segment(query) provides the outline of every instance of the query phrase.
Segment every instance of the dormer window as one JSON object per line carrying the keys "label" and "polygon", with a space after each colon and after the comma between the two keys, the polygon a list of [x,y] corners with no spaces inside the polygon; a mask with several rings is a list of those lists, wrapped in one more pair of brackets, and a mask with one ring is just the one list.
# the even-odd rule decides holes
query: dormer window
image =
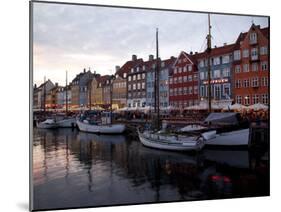
{"label": "dormer window", "polygon": [[131,68],[131,73],[135,72],[134,71],[134,68]]}
{"label": "dormer window", "polygon": [[143,65],[142,69],[143,67],[143,72],[145,69],[145,65]]}
{"label": "dormer window", "polygon": [[253,32],[251,33],[250,34],[250,44],[256,44],[257,42],[257,33]]}
{"label": "dormer window", "polygon": [[124,73],[123,76],[123,78],[126,78],[127,77],[127,73]]}

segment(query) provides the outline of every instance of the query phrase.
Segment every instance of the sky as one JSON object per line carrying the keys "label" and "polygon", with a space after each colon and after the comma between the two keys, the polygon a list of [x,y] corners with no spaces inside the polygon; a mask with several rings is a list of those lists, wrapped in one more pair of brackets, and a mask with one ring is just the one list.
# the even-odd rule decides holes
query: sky
{"label": "sky", "polygon": [[[149,53],[155,55],[155,51],[156,40],[155,36],[157,27],[159,32],[159,55],[163,60],[173,56],[177,57],[181,51],[192,52],[201,52],[205,50],[206,46],[206,37],[208,30],[208,16],[204,13],[178,12],[137,9],[71,5],[59,4],[52,4],[35,2],[33,9],[33,81],[39,86],[44,80],[44,76],[53,82],[57,82],[61,85],[65,85],[65,78],[67,69],[69,82],[85,68],[103,75],[108,74],[114,74],[116,65],[122,66],[126,61],[130,60],[133,54],[147,61]],[[225,15],[211,14],[212,36],[212,45],[220,46],[224,43],[234,43],[240,33],[248,31],[252,23],[266,27],[268,26],[268,19],[264,17]]]}

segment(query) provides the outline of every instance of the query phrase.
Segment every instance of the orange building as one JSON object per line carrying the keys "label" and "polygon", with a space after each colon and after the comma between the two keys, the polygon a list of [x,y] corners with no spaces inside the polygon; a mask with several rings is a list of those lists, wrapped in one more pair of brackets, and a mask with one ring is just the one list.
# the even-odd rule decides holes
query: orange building
{"label": "orange building", "polygon": [[237,103],[245,105],[250,105],[258,103],[268,104],[269,92],[269,47],[269,28],[260,28],[260,26],[252,24],[248,32],[240,34],[237,40],[233,53],[233,70],[232,68],[234,98]]}

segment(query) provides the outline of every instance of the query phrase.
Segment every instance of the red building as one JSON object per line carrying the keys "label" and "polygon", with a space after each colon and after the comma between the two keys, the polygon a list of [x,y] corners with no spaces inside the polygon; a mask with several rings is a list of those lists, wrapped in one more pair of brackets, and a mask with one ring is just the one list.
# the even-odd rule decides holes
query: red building
{"label": "red building", "polygon": [[252,24],[248,32],[240,34],[237,40],[234,48],[232,68],[233,82],[234,99],[237,103],[245,105],[250,105],[258,103],[268,104],[269,92],[269,58],[268,54],[269,36],[269,27],[261,29],[259,25]]}
{"label": "red building", "polygon": [[176,60],[174,64],[174,68],[170,74],[169,81],[169,104],[176,107],[183,108],[189,106],[198,104],[198,71],[195,57],[192,53],[188,54],[186,52],[182,51]]}

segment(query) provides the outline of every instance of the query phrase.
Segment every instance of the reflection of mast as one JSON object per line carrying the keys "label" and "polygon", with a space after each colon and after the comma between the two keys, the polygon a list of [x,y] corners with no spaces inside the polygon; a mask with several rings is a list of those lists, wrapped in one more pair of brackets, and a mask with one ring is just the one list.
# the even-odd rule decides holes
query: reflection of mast
{"label": "reflection of mast", "polygon": [[66,72],[66,87],[65,85],[66,89],[65,87],[66,95],[65,93],[66,98],[65,102],[66,100],[66,102],[65,106],[66,104],[66,116],[68,112],[68,87],[67,83],[68,85],[67,71]]}
{"label": "reflection of mast", "polygon": [[211,111],[211,72],[210,61],[211,45],[211,32],[210,17],[210,13],[208,13],[208,27],[207,44],[207,50],[206,48],[207,58],[208,74],[208,110],[210,114]]}
{"label": "reflection of mast", "polygon": [[67,143],[69,143],[68,139],[68,135],[66,135],[66,165],[65,170],[66,168],[66,173],[65,178],[68,178],[69,172],[69,144]]}
{"label": "reflection of mast", "polygon": [[44,157],[43,164],[44,172],[44,176],[47,180],[48,177],[47,176],[47,169],[48,171],[47,162],[47,154],[46,139],[46,134],[44,131],[43,139],[43,143]]}

